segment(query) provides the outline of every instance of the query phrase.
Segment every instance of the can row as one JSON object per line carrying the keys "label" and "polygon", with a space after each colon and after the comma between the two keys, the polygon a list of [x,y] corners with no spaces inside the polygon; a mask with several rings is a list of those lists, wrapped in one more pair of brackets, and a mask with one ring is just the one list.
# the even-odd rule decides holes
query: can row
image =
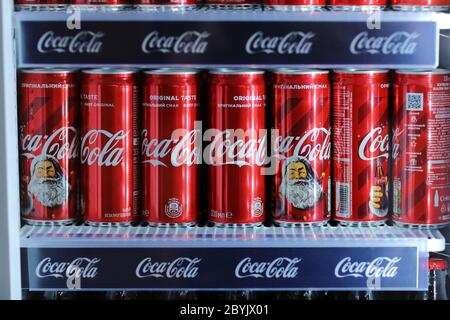
{"label": "can row", "polygon": [[286,11],[309,11],[322,10],[327,7],[332,10],[341,11],[369,11],[386,9],[390,5],[394,10],[411,11],[448,11],[450,7],[450,0],[337,0],[239,0],[205,0],[204,2],[200,0],[16,0],[16,5],[18,10],[64,10],[69,5],[77,5],[80,9],[89,10],[126,10],[130,9],[143,10],[162,10],[166,9],[178,11],[189,10],[193,10],[204,4],[214,9],[252,9],[264,7],[264,9]]}
{"label": "can row", "polygon": [[334,70],[331,82],[329,71],[286,68],[265,72],[261,70],[225,68],[201,72],[191,69],[158,69],[141,71],[101,68],[77,72],[61,69],[43,69],[21,70],[19,77],[19,101],[21,196],[22,217],[29,223],[69,223],[81,216],[91,225],[127,224],[138,219],[157,225],[191,225],[200,219],[199,214],[205,210],[210,221],[219,226],[263,224],[269,211],[271,220],[280,225],[323,225],[332,217],[343,224],[372,225],[384,224],[391,214],[395,222],[402,225],[437,227],[450,223],[450,71],[440,69],[424,71],[397,71],[393,74],[386,70]]}

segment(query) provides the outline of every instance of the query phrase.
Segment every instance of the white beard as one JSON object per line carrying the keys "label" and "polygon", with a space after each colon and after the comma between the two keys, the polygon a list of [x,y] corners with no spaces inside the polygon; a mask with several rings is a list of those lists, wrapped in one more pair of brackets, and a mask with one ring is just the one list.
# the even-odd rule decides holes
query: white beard
{"label": "white beard", "polygon": [[295,208],[303,210],[311,208],[318,202],[321,197],[322,193],[322,186],[314,179],[307,180],[301,179],[290,180],[286,181],[288,179],[283,179],[281,186],[281,191],[282,195],[286,197],[287,201],[295,207]]}
{"label": "white beard", "polygon": [[33,195],[43,206],[51,208],[61,205],[65,203],[69,195],[69,188],[68,183],[66,177],[62,176],[63,177],[55,179],[51,178],[44,178],[42,179],[33,177],[30,182],[28,188],[29,193]]}

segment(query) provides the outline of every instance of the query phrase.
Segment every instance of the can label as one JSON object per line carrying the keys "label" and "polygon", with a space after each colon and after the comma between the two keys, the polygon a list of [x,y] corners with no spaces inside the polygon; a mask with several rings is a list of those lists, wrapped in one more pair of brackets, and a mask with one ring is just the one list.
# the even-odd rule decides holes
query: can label
{"label": "can label", "polygon": [[277,172],[273,179],[273,201],[275,205],[273,216],[276,221],[287,222],[323,222],[328,220],[330,208],[329,203],[331,137],[330,118],[330,86],[327,73],[309,79],[308,75],[296,76],[275,75],[277,79],[274,84],[274,111],[275,135],[273,145],[279,165]]}
{"label": "can label", "polygon": [[142,97],[142,112],[141,157],[143,190],[142,213],[144,220],[155,223],[190,223],[196,221],[198,210],[198,165],[201,161],[201,131],[195,127],[199,111],[199,100],[196,74],[187,76],[181,75],[145,75]]}
{"label": "can label", "polygon": [[81,111],[82,117],[80,151],[82,170],[83,204],[85,220],[92,222],[130,222],[136,219],[139,196],[138,180],[139,140],[137,116],[138,89],[133,80],[113,79],[114,75],[104,75],[111,76],[110,82],[106,83],[97,78],[90,78],[91,75],[84,75],[81,90]]}
{"label": "can label", "polygon": [[31,74],[26,74],[22,73],[19,82],[19,115],[20,147],[21,195],[21,213],[23,218],[27,220],[44,221],[63,221],[77,218],[78,208],[77,204],[78,198],[77,178],[78,170],[78,150],[79,144],[76,118],[77,100],[77,89],[73,74],[62,80],[61,75]]}
{"label": "can label", "polygon": [[397,81],[395,85],[396,98],[393,136],[394,140],[394,201],[393,212],[395,221],[413,224],[440,224],[450,222],[450,74],[442,75],[434,75],[431,81],[426,76],[410,75],[397,74]]}
{"label": "can label", "polygon": [[387,74],[381,80],[365,84],[363,79],[358,77],[360,83],[338,80],[334,83],[333,134],[333,157],[335,180],[335,219],[353,222],[362,222],[381,221],[387,219],[389,203],[388,198],[389,129],[388,123],[389,81]]}

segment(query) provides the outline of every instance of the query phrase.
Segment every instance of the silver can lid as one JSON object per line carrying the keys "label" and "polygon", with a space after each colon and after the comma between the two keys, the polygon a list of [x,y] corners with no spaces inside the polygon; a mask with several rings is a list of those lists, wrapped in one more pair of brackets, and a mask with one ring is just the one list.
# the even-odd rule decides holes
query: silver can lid
{"label": "silver can lid", "polygon": [[113,75],[120,74],[132,74],[136,73],[136,70],[135,69],[115,68],[96,68],[94,69],[87,69],[82,71],[83,73],[88,74],[109,74]]}
{"label": "silver can lid", "polygon": [[394,71],[398,74],[419,74],[417,75],[424,74],[422,75],[429,74],[449,74],[450,72],[450,70],[446,69],[442,69],[441,68],[437,69],[416,69],[406,70],[408,69],[400,70],[399,70]]}
{"label": "silver can lid", "polygon": [[312,69],[292,68],[284,67],[282,68],[274,69],[273,72],[277,74],[290,74],[295,75],[314,74],[328,74],[329,72],[328,70],[318,69]]}
{"label": "silver can lid", "polygon": [[144,74],[165,75],[175,75],[186,74],[191,75],[200,73],[199,72],[199,70],[191,68],[161,68],[157,69],[148,69],[143,71]]}
{"label": "silver can lid", "polygon": [[387,73],[390,71],[386,69],[355,69],[351,68],[349,69],[338,69],[334,70],[335,73],[354,74],[378,74]]}
{"label": "silver can lid", "polygon": [[213,69],[208,72],[211,74],[219,74],[238,75],[243,75],[252,74],[250,75],[258,74],[262,74],[266,73],[263,70],[247,68],[216,68],[218,69]]}
{"label": "silver can lid", "polygon": [[34,74],[64,74],[73,73],[78,71],[77,69],[65,68],[35,68],[31,69],[25,69],[19,70],[23,73]]}

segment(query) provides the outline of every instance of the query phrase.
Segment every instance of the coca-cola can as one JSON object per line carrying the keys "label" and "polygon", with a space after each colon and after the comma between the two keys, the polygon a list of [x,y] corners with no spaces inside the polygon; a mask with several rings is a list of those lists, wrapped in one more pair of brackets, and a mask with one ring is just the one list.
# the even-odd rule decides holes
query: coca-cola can
{"label": "coca-cola can", "polygon": [[204,2],[207,9],[213,10],[247,10],[251,9],[253,10],[262,8],[262,0],[205,0]]}
{"label": "coca-cola can", "polygon": [[393,10],[402,11],[419,11],[444,12],[450,10],[450,0],[391,0],[391,6]]}
{"label": "coca-cola can", "polygon": [[21,71],[19,75],[18,93],[19,105],[20,153],[21,197],[21,215],[26,222],[32,224],[69,224],[78,218],[78,187],[77,183],[78,169],[78,149],[79,145],[77,112],[78,108],[78,91],[76,75],[71,69],[31,69]]}
{"label": "coca-cola can", "polygon": [[56,11],[65,10],[70,2],[70,0],[15,0],[15,6],[16,10],[21,11]]}
{"label": "coca-cola can", "polygon": [[125,225],[137,220],[138,201],[140,196],[139,191],[139,150],[138,103],[139,95],[135,71],[126,69],[114,69],[102,68],[83,71],[80,92],[81,126],[81,137],[80,148],[83,215],[86,222],[91,225]]}
{"label": "coca-cola can", "polygon": [[85,11],[117,11],[129,9],[132,5],[131,0],[71,0],[71,4],[75,6],[79,9]]}
{"label": "coca-cola can", "polygon": [[390,155],[389,150],[389,104],[390,82],[388,70],[338,70],[334,72],[333,91],[333,108],[332,115],[333,129],[332,142],[334,174],[335,205],[334,218],[342,224],[375,225],[384,223],[388,218],[389,203],[388,190],[388,169]]}
{"label": "coca-cola can", "polygon": [[326,223],[330,216],[330,203],[331,199],[329,194],[331,185],[330,168],[331,140],[330,87],[329,72],[325,70],[279,69],[274,72],[274,81],[272,87],[273,131],[272,135],[273,157],[277,162],[277,171],[272,180],[272,203],[274,207],[272,211],[273,219],[277,224],[286,225],[300,224],[321,225]]}
{"label": "coca-cola can", "polygon": [[198,168],[201,161],[202,133],[199,121],[200,105],[200,96],[197,71],[190,69],[157,69],[144,71],[142,91],[142,106],[141,165],[143,186],[142,191],[142,212],[143,220],[160,226],[169,225],[190,225],[195,224],[199,210],[198,202],[199,174]]}
{"label": "coca-cola can", "polygon": [[327,3],[326,0],[264,0],[264,10],[287,11],[321,11],[325,9]]}
{"label": "coca-cola can", "polygon": [[394,92],[393,162],[393,218],[397,225],[428,227],[439,227],[450,223],[450,70],[436,69],[434,70],[410,70],[396,71],[395,75]]}
{"label": "coca-cola can", "polygon": [[378,11],[386,9],[388,3],[387,0],[330,0],[328,6],[331,10],[338,11]]}
{"label": "coca-cola can", "polygon": [[187,11],[197,9],[201,2],[198,0],[134,0],[135,7],[137,10],[146,11]]}
{"label": "coca-cola can", "polygon": [[265,183],[266,177],[262,171],[267,159],[267,138],[265,118],[266,102],[264,72],[260,70],[224,68],[210,71],[208,121],[208,129],[204,138],[207,142],[204,152],[204,159],[209,169],[209,211],[210,221],[219,226],[250,226],[261,225],[265,219]]}

